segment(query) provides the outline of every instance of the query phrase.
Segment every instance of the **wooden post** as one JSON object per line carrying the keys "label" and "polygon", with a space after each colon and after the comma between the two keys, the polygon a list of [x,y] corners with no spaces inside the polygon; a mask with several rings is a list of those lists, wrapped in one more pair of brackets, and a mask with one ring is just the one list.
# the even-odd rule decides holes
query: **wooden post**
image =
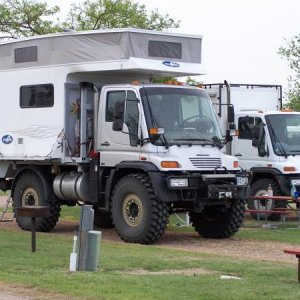
{"label": "wooden post", "polygon": [[17,216],[24,217],[30,217],[31,219],[31,250],[32,252],[36,252],[36,218],[39,217],[48,217],[52,214],[50,214],[50,210],[48,206],[25,206],[17,208]]}

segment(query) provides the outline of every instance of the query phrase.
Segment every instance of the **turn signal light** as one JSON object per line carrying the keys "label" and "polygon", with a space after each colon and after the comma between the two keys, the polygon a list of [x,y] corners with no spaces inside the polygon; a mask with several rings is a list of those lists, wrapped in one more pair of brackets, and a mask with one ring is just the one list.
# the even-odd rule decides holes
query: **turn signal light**
{"label": "turn signal light", "polygon": [[233,164],[233,168],[238,168],[239,166],[239,162],[238,161],[234,161]]}
{"label": "turn signal light", "polygon": [[141,82],[137,80],[135,80],[130,83],[133,85],[141,85]]}
{"label": "turn signal light", "polygon": [[178,168],[180,167],[178,162],[176,161],[162,161],[161,163],[161,167],[164,168]]}
{"label": "turn signal light", "polygon": [[150,128],[149,130],[149,134],[152,135],[157,135],[164,134],[164,128]]}
{"label": "turn signal light", "polygon": [[296,168],[292,166],[286,166],[282,169],[284,169],[284,171],[288,172],[292,172],[296,171]]}

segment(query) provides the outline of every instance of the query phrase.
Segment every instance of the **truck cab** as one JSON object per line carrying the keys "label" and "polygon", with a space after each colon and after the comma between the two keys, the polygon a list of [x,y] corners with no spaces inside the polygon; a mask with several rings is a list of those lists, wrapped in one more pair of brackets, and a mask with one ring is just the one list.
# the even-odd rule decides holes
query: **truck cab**
{"label": "truck cab", "polygon": [[299,189],[300,185],[300,164],[299,160],[300,150],[300,114],[295,112],[273,111],[268,111],[259,110],[255,111],[247,111],[237,112],[235,117],[239,135],[233,139],[233,154],[238,157],[243,167],[247,169],[251,169],[254,173],[253,180],[257,180],[265,174],[269,174],[275,180],[273,186],[278,193],[285,195],[290,195],[290,189],[293,184]]}
{"label": "truck cab", "polygon": [[[291,187],[294,185],[299,192],[300,188],[300,165],[299,161],[300,147],[299,137],[300,119],[300,114],[288,110],[282,109],[282,88],[278,85],[236,84],[208,84],[204,86],[209,93],[219,117],[219,121],[223,130],[226,128],[226,107],[233,104],[235,111],[234,123],[238,133],[233,138],[230,147],[226,147],[226,153],[233,155],[239,159],[241,167],[252,172],[252,178],[250,186],[252,196],[263,196],[267,195],[267,189],[271,186],[274,195],[278,195],[291,196]],[[286,204],[282,202],[269,200],[268,201],[248,200],[248,208],[253,209],[271,210],[276,207],[284,207]],[[280,215],[270,214],[269,218],[275,220],[279,219]],[[258,213],[251,213],[254,218],[259,218]],[[264,217],[264,214],[260,213],[260,217]]]}

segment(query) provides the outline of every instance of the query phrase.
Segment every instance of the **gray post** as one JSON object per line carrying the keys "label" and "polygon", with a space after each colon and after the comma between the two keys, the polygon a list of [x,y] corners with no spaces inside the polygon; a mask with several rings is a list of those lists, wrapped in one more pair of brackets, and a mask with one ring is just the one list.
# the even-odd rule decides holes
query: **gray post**
{"label": "gray post", "polygon": [[80,222],[79,231],[79,239],[78,266],[78,270],[86,270],[87,259],[88,251],[88,240],[89,236],[88,232],[93,229],[94,217],[94,211],[92,207],[92,205],[82,205],[81,208]]}
{"label": "gray post", "polygon": [[100,251],[101,235],[102,234],[101,231],[94,231],[92,230],[88,232],[88,253],[87,257],[86,270],[89,271],[97,271],[98,264]]}

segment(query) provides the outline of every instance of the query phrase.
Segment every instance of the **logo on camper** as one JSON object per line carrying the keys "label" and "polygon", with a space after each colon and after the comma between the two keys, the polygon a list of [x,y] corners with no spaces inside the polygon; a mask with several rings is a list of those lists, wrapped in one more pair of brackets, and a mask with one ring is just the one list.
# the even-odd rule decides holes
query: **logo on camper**
{"label": "logo on camper", "polygon": [[4,135],[2,138],[2,143],[7,144],[9,144],[13,142],[13,137],[10,135]]}
{"label": "logo on camper", "polygon": [[171,67],[179,67],[181,66],[177,63],[173,61],[165,61],[162,63],[166,66]]}

